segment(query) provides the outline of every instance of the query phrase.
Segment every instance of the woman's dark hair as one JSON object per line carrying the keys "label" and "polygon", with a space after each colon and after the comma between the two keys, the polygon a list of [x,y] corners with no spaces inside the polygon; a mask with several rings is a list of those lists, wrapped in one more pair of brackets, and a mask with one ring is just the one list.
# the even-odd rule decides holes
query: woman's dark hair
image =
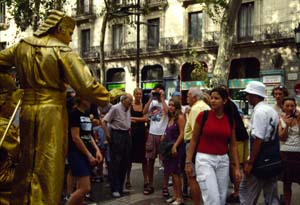
{"label": "woman's dark hair", "polygon": [[154,90],[158,88],[165,91],[165,87],[161,84],[156,84],[153,89],[154,89]]}
{"label": "woman's dark hair", "polygon": [[281,85],[274,87],[272,90],[271,94],[274,98],[274,92],[277,90],[279,90],[283,92],[284,97],[288,97],[289,96],[289,92],[287,88],[283,85]]}
{"label": "woman's dark hair", "polygon": [[297,104],[295,98],[293,97],[285,97],[282,102],[282,106],[285,102],[286,101],[292,101],[296,104],[295,105]]}
{"label": "woman's dark hair", "polygon": [[225,100],[227,99],[227,103],[224,106],[224,113],[228,116],[231,128],[232,128],[233,124],[233,114],[232,107],[230,105],[230,101],[229,96],[227,90],[222,87],[218,86],[220,87],[213,88],[210,92],[210,95],[214,92],[218,93],[224,101]]}
{"label": "woman's dark hair", "polygon": [[169,111],[168,114],[169,118],[174,117],[174,121],[177,121],[178,118],[181,113],[182,113],[181,108],[181,104],[179,100],[175,98],[172,98],[168,101],[171,102],[171,100],[174,104],[175,110],[174,114],[171,114]]}

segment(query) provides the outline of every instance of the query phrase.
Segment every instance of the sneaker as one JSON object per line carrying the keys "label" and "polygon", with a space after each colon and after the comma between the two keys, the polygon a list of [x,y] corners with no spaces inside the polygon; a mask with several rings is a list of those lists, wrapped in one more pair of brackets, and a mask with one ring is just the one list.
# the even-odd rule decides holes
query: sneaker
{"label": "sneaker", "polygon": [[120,198],[121,196],[119,192],[113,192],[112,195],[114,198]]}
{"label": "sneaker", "polygon": [[168,199],[164,202],[169,203],[174,203],[172,202],[176,201],[176,199],[172,197]]}
{"label": "sneaker", "polygon": [[172,204],[173,205],[184,205],[184,202],[183,201],[179,201],[175,200]]}
{"label": "sneaker", "polygon": [[70,196],[71,195],[67,195],[62,199],[66,202],[69,200]]}

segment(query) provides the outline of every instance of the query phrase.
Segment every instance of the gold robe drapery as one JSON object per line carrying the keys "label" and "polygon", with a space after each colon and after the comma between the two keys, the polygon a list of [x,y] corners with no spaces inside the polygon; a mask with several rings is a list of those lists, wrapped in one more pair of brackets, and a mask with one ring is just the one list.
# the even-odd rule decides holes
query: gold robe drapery
{"label": "gold robe drapery", "polygon": [[94,80],[90,73],[89,69],[82,59],[67,46],[52,36],[48,35],[40,38],[36,37],[30,37],[22,40],[17,44],[0,52],[0,71],[5,71],[15,65],[21,86],[24,91],[23,101],[20,116],[20,133],[22,158],[16,171],[15,184],[12,193],[13,197],[12,204],[25,205],[25,204],[38,205],[56,205],[60,204],[63,184],[65,158],[67,150],[67,125],[66,100],[66,89],[68,84],[81,96],[100,105],[106,105],[109,101],[109,94],[105,88]]}

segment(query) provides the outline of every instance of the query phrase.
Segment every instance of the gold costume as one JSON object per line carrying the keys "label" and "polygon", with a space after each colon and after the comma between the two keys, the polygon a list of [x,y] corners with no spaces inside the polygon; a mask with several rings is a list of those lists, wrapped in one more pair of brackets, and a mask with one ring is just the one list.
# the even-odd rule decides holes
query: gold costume
{"label": "gold costume", "polygon": [[[19,132],[17,128],[12,125],[11,125],[6,136],[1,148],[0,149],[0,204],[3,205],[9,205],[9,199],[11,192],[12,184],[14,176],[17,163],[19,162],[20,155],[19,138]],[[2,137],[3,134],[8,124],[9,120],[9,119],[1,117],[0,118],[0,136]]]}
{"label": "gold costume", "polygon": [[50,33],[66,16],[60,12],[55,11],[48,18],[33,37],[25,38],[15,45],[0,52],[0,71],[5,71],[15,65],[18,74],[21,87],[24,91],[23,102],[21,107],[20,120],[20,138],[22,158],[16,171],[15,182],[12,193],[12,204],[23,205],[56,205],[60,204],[63,185],[65,156],[67,152],[67,125],[68,123],[66,109],[66,91],[68,83],[75,90],[77,94],[84,97],[88,100],[102,106],[106,105],[110,99],[109,93],[103,86],[96,82],[91,75],[88,67],[78,54],[73,52],[69,46],[61,42]]}

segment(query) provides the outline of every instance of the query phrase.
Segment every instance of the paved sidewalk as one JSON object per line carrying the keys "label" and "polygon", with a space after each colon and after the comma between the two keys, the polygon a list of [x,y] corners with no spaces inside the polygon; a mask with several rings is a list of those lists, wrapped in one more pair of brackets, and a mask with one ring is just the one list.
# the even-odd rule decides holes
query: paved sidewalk
{"label": "paved sidewalk", "polygon": [[[154,176],[155,186],[155,191],[153,194],[146,196],[143,193],[143,179],[141,165],[139,164],[133,164],[131,175],[131,180],[132,188],[129,190],[124,190],[129,193],[126,193],[123,197],[115,199],[111,195],[110,191],[109,186],[106,180],[100,183],[92,183],[92,191],[91,195],[92,199],[91,201],[87,201],[89,205],[149,205],[165,205],[169,204],[164,201],[167,199],[162,196],[161,188],[163,177],[163,171],[159,169],[156,164]],[[300,191],[298,185],[294,184],[293,187],[293,192],[292,205],[296,205],[300,204]],[[264,205],[264,200],[262,194],[259,199],[258,205]],[[278,186],[279,194],[283,193],[282,192],[282,183],[278,181]],[[185,205],[191,205],[193,204],[190,198],[185,199]],[[228,194],[232,192],[232,187],[229,187]],[[172,188],[170,185],[169,189],[171,193]]]}

